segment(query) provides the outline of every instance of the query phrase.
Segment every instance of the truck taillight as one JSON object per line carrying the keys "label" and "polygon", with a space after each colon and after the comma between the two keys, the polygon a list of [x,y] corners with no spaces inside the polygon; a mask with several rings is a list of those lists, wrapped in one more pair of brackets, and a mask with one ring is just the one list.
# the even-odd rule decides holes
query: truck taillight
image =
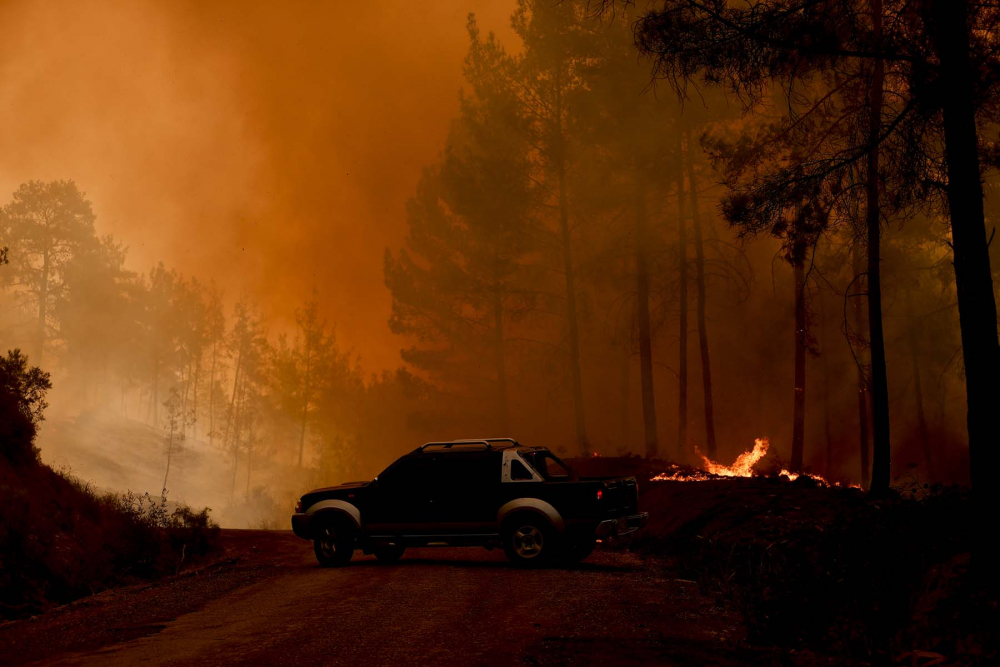
{"label": "truck taillight", "polygon": [[601,500],[603,495],[603,491],[600,489],[598,489],[597,492],[597,500],[599,501]]}

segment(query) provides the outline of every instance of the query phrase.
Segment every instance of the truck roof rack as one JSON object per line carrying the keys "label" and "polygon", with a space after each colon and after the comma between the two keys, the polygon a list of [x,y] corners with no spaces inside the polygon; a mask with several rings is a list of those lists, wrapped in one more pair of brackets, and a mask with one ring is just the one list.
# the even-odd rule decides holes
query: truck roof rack
{"label": "truck roof rack", "polygon": [[521,446],[515,439],[507,437],[501,438],[480,438],[468,439],[474,441],[492,443],[508,443],[515,446]]}
{"label": "truck roof rack", "polygon": [[488,440],[482,439],[478,439],[474,440],[458,440],[452,441],[430,442],[426,443],[419,448],[419,452],[431,447],[440,447],[445,449],[449,449],[456,446],[477,445],[483,446],[487,449],[492,449],[492,446]]}
{"label": "truck roof rack", "polygon": [[428,442],[421,446],[417,451],[423,451],[428,448],[433,447],[439,447],[445,449],[450,449],[456,446],[481,445],[489,450],[493,448],[492,443],[509,443],[515,446],[519,446],[518,442],[511,438],[476,438],[472,439],[463,439],[450,441]]}

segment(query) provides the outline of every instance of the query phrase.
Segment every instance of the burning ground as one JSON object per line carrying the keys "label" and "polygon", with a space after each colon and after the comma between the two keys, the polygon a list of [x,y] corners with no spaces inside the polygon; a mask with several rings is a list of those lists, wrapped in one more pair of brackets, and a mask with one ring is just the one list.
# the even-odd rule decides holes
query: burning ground
{"label": "burning ground", "polygon": [[[769,438],[757,438],[753,448],[740,454],[731,466],[713,461],[701,454],[696,447],[695,452],[702,458],[703,468],[698,468],[670,463],[665,464],[666,470],[648,478],[651,482],[674,481],[688,482],[737,477],[749,478],[759,474],[756,467],[766,456],[770,448]],[[838,481],[831,482],[819,475],[792,472],[785,468],[775,468],[776,464],[770,466],[772,473],[791,481],[805,477],[822,486],[842,486]],[[846,484],[853,488],[861,488],[855,484]]]}

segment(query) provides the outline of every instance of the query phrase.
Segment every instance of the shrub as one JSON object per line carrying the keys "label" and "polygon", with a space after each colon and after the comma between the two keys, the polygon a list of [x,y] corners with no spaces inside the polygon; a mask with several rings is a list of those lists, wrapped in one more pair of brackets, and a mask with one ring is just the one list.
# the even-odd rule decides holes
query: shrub
{"label": "shrub", "polygon": [[180,568],[208,555],[216,548],[219,529],[209,518],[209,509],[197,511],[181,506],[169,511],[166,498],[132,494],[97,494],[84,485],[43,465],[13,466],[0,461],[0,617],[13,618],[34,614],[51,605],[64,603],[112,587],[177,573]]}

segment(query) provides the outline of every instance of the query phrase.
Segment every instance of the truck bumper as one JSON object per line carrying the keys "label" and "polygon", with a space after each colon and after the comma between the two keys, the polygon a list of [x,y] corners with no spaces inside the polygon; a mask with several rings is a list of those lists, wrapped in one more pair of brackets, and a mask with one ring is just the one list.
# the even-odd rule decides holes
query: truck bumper
{"label": "truck bumper", "polygon": [[645,526],[648,521],[648,512],[643,512],[638,514],[601,521],[596,530],[597,537],[604,537],[621,536],[635,531]]}
{"label": "truck bumper", "polygon": [[310,528],[310,524],[312,517],[311,515],[303,513],[297,513],[292,515],[291,522],[293,533],[297,536],[303,539],[309,540],[313,539]]}

